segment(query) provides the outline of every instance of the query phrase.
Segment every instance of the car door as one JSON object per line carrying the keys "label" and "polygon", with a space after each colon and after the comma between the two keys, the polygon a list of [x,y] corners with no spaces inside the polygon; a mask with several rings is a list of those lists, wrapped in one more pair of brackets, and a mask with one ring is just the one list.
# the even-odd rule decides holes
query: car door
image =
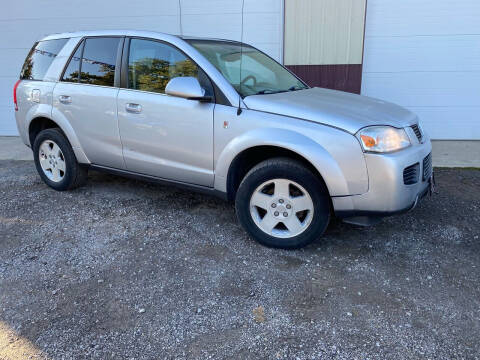
{"label": "car door", "polygon": [[119,75],[119,65],[117,70],[117,62],[121,65],[121,55],[124,37],[88,37],[81,41],[74,52],[60,80],[55,87],[53,95],[54,116],[62,116],[66,118],[72,127],[88,159],[94,164],[121,169],[125,168],[123,158],[118,125],[116,102],[119,87],[114,83]]}
{"label": "car door", "polygon": [[166,95],[164,89],[171,78],[179,76],[192,76],[198,78],[207,95],[213,96],[213,87],[205,73],[187,56],[173,45],[159,41],[132,37],[124,47],[124,70],[122,74],[122,86],[117,97],[118,116],[120,133],[127,170],[134,172],[176,181],[205,186],[213,187],[213,124],[214,102],[207,103]]}

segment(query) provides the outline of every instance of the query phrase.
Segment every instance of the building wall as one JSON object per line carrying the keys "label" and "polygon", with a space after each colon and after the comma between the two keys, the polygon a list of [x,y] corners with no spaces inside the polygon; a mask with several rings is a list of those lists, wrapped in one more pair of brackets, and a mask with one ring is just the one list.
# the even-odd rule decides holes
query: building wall
{"label": "building wall", "polygon": [[422,123],[433,139],[469,139],[480,140],[480,0],[401,0],[368,0],[363,75],[362,94],[390,101],[405,106],[419,115]]}
{"label": "building wall", "polygon": [[288,67],[312,86],[318,86],[359,93],[361,85],[365,11],[365,0],[285,0],[285,37],[284,62]]}
{"label": "building wall", "polygon": [[[434,139],[480,139],[480,0],[421,0],[245,0],[243,17],[244,27],[243,40],[254,45],[285,64],[310,85],[349,91],[388,100],[407,107],[419,115],[424,126]],[[97,29],[134,29],[160,31],[169,33],[241,40],[242,0],[147,0],[136,2],[129,0],[103,0],[90,7],[79,1],[51,0],[47,1],[23,0],[9,3],[8,8],[0,13],[0,135],[16,135],[12,96],[12,90],[26,55],[34,42],[47,34],[58,32]]]}
{"label": "building wall", "polygon": [[[43,1],[33,0],[23,0],[9,3],[0,14],[0,135],[17,135],[14,117],[12,90],[17,79],[26,56],[35,41],[49,34],[70,31],[104,29],[132,29],[158,31],[168,33],[222,38],[240,40],[242,19],[242,0],[144,0],[140,1],[122,0],[109,0],[97,1],[92,7],[91,2],[74,1],[56,0]],[[259,48],[281,62],[283,55],[283,0],[244,0],[244,40]]]}

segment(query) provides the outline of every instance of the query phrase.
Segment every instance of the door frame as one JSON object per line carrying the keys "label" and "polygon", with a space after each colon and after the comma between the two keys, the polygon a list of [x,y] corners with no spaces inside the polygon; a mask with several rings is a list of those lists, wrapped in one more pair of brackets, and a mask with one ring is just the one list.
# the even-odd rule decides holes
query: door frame
{"label": "door frame", "polygon": [[82,67],[82,61],[84,53],[86,40],[92,38],[121,38],[118,45],[117,49],[115,69],[114,78],[114,83],[112,87],[120,88],[121,79],[121,70],[123,54],[123,50],[126,36],[122,35],[100,35],[96,36],[85,36],[80,39],[71,53],[67,61],[66,62],[58,80],[58,82],[67,82],[62,80],[67,69],[74,55],[80,46],[83,46],[80,56],[78,82],[68,82],[69,83],[76,83],[86,85],[100,86],[98,85],[81,83],[80,79]]}
{"label": "door frame", "polygon": [[[190,60],[200,69],[201,69],[209,80],[213,88],[213,98],[212,103],[229,106],[233,106],[225,95],[208,73],[193,59],[180,48],[174,44],[170,42],[154,38],[138,36],[125,36],[124,38],[122,52],[120,69],[118,78],[119,82],[117,86],[121,89],[127,89],[133,91],[138,91],[147,92],[142,90],[130,89],[128,87],[128,65],[130,45],[130,41],[133,39],[137,39],[162,43],[175,49],[185,56],[186,58]],[[117,79],[117,70],[115,74],[115,79]],[[162,95],[162,93],[154,92],[157,94]]]}

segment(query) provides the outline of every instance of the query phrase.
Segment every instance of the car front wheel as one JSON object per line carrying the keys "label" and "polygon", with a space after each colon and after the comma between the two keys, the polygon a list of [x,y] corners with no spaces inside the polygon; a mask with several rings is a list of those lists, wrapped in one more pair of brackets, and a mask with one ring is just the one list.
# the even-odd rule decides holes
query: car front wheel
{"label": "car front wheel", "polygon": [[236,211],[240,222],[250,235],[262,244],[271,247],[287,249],[301,248],[319,238],[324,232],[330,220],[330,204],[328,192],[323,182],[300,162],[286,158],[274,158],[262,162],[250,170],[241,183],[236,196]]}

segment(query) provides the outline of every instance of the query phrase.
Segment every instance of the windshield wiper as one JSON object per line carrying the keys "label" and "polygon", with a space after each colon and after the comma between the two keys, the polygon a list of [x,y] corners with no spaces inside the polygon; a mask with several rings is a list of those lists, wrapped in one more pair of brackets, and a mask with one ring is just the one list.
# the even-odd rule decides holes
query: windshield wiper
{"label": "windshield wiper", "polygon": [[259,91],[255,94],[258,95],[269,94],[276,92],[274,91],[269,89],[266,89]]}
{"label": "windshield wiper", "polygon": [[265,89],[257,92],[256,95],[271,94],[281,93],[286,92],[292,91],[303,90],[305,89],[305,87],[297,86],[293,86],[286,90],[279,90]]}
{"label": "windshield wiper", "polygon": [[256,95],[271,94],[273,94],[285,92],[288,90],[277,90],[265,89],[263,90],[262,90],[256,93]]}
{"label": "windshield wiper", "polygon": [[293,86],[289,88],[288,91],[304,90],[306,88],[298,86],[297,86]]}

